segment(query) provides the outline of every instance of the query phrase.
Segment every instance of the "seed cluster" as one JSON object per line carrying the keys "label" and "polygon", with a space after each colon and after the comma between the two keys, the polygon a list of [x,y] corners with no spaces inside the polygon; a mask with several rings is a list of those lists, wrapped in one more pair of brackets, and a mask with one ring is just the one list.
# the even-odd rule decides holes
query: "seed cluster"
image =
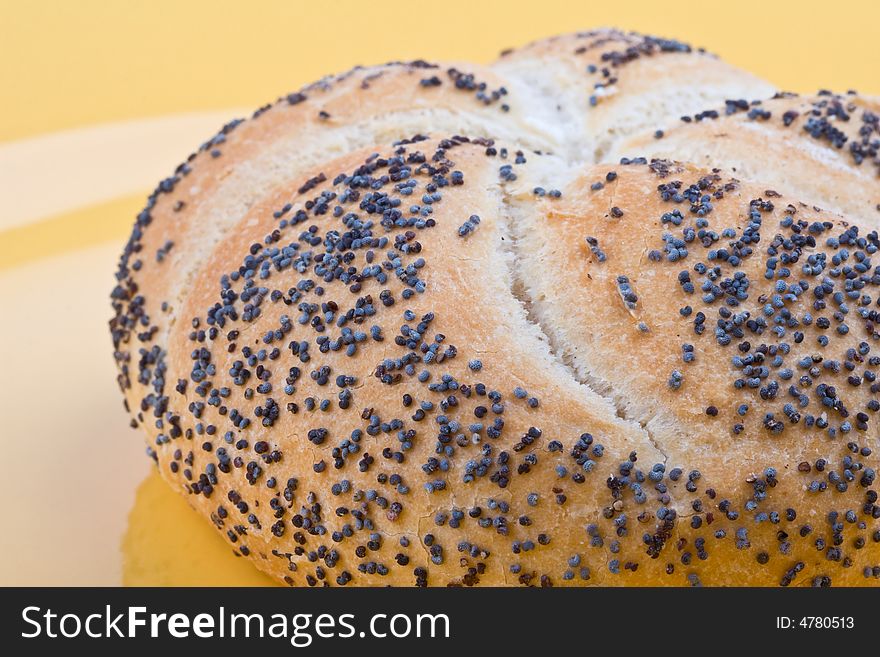
{"label": "seed cluster", "polygon": [[[810,139],[816,144],[849,154],[852,165],[872,167],[880,176],[880,107],[851,91],[844,95],[821,90],[815,96],[802,98],[793,93],[779,93],[771,99],[748,101],[744,99],[726,100],[724,110],[712,109],[679,118],[685,124],[694,124],[733,116],[751,122],[769,122],[794,131],[799,135]],[[655,134],[655,139],[662,139],[666,134],[662,130]]]}

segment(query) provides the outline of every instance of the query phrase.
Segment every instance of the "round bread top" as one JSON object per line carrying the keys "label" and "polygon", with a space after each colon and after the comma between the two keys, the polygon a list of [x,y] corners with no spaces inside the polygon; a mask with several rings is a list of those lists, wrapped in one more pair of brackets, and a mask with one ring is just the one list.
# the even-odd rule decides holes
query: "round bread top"
{"label": "round bread top", "polygon": [[802,200],[843,215],[862,218],[870,225],[880,226],[880,101],[851,92],[844,95],[822,92],[814,96],[802,97],[792,94],[781,94],[766,100],[727,100],[724,105],[683,116],[672,123],[657,123],[654,130],[618,143],[608,158],[612,162],[628,156],[672,158],[710,167],[720,165],[742,177],[787,190]]}
{"label": "round bread top", "polygon": [[[821,212],[775,190],[668,161],[635,159],[614,167],[573,164],[549,131],[534,130],[534,118],[515,109],[517,94],[460,81],[458,72],[416,63],[362,70],[304,89],[215,137],[150,198],[121,260],[111,322],[120,385],[162,474],[221,531],[236,552],[290,585],[866,584],[880,576],[880,513],[875,484],[878,396],[877,226]],[[426,138],[436,127],[447,134],[508,130],[516,138],[496,141],[483,136]]]}
{"label": "round bread top", "polygon": [[680,116],[722,103],[729,98],[763,98],[771,96],[775,91],[771,85],[726,63],[702,49],[677,40],[612,29],[599,29],[547,38],[503,54],[492,68],[509,80],[509,89],[528,100],[529,111],[547,124],[557,126],[557,137],[568,146],[563,152],[572,160],[583,162],[602,161],[619,140],[671,122]]}

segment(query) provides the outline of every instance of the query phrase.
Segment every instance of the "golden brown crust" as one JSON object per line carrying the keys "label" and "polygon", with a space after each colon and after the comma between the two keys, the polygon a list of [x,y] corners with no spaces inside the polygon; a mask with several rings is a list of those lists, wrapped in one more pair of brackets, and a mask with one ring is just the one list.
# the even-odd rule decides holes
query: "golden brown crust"
{"label": "golden brown crust", "polygon": [[[411,64],[357,70],[310,86],[222,133],[153,194],[121,259],[111,324],[121,387],[162,474],[258,568],[291,585],[502,585],[875,584],[880,574],[880,514],[874,480],[880,362],[876,226],[858,219],[846,221],[723,173],[658,160],[611,167],[579,165],[521,84],[484,70]],[[595,123],[571,137],[578,144],[593,143]],[[612,102],[622,112],[632,101],[630,87]],[[665,262],[664,243],[680,257]],[[653,117],[672,109],[663,99]],[[693,333],[699,311],[707,318]],[[736,414],[746,397],[750,412]]]}
{"label": "golden brown crust", "polygon": [[302,177],[305,189],[316,183],[322,164],[349,151],[412,136],[429,127],[445,134],[518,134],[534,147],[546,145],[539,133],[520,129],[521,114],[510,106],[496,78],[486,69],[442,66],[420,61],[357,69],[319,81],[257,110],[248,121],[232,120],[156,187],[138,218],[118,264],[116,289],[112,293],[115,318],[110,322],[121,387],[135,423],[151,425],[151,415],[164,412],[168,395],[161,360],[170,324],[197,268],[254,203],[279,184]]}

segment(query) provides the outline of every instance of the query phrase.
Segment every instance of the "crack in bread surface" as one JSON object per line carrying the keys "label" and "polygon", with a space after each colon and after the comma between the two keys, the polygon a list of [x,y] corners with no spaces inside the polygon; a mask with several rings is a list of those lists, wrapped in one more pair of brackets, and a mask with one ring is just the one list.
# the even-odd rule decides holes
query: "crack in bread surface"
{"label": "crack in bread surface", "polygon": [[[651,446],[662,455],[662,464],[667,464],[668,456],[654,437],[648,425],[649,419],[633,417],[619,394],[615,394],[611,383],[601,380],[578,367],[574,360],[571,346],[566,344],[563,336],[544,315],[540,304],[536,303],[522,269],[522,232],[524,228],[523,214],[534,211],[534,207],[522,201],[519,194],[508,189],[508,185],[502,184],[502,210],[499,216],[503,243],[502,250],[508,254],[504,259],[510,271],[510,292],[524,308],[526,320],[540,331],[547,345],[550,357],[560,366],[560,371],[565,373],[584,389],[584,393],[594,399],[600,399],[607,403],[617,416],[639,430]],[[576,172],[579,168],[566,163]]]}

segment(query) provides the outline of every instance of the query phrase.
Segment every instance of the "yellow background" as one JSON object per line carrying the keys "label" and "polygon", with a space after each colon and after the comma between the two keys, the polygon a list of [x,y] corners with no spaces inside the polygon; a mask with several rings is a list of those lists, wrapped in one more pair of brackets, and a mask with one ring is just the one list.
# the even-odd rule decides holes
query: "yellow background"
{"label": "yellow background", "polygon": [[[880,2],[874,0],[817,1],[735,0],[698,1],[458,0],[405,2],[358,0],[236,2],[229,0],[68,0],[42,1],[0,0],[0,154],[5,143],[84,126],[148,117],[231,108],[253,108],[328,73],[363,64],[414,58],[492,60],[501,49],[554,33],[610,25],[678,38],[708,49],[789,91],[809,92],[821,87],[880,94]],[[0,226],[0,270],[31,259],[124,236],[142,194],[117,193],[112,177],[90,181],[97,187],[87,203],[65,208],[72,212],[30,213],[26,226]],[[197,133],[167,155],[169,169],[209,134]],[[0,179],[15,163],[0,163]],[[16,191],[0,186],[0,192],[10,194]],[[94,156],[85,149],[82,159]]]}
{"label": "yellow background", "polygon": [[413,0],[405,2],[318,0],[296,2],[148,0],[58,0],[51,2],[4,0],[0,45],[0,87],[5,95],[0,141],[83,124],[139,116],[231,106],[256,106],[315,78],[359,64],[373,64],[403,58],[491,60],[501,49],[555,33],[608,24],[678,38],[711,50],[791,91],[812,91],[823,85],[879,93],[878,48],[880,33],[880,4],[875,0],[810,1],[726,0],[683,2],[652,0],[528,0]]}
{"label": "yellow background", "polygon": [[501,49],[551,34],[608,25],[682,39],[707,49],[789,91],[810,92],[822,88],[880,94],[880,1],[670,0],[504,0],[256,2],[159,0],[0,0],[0,316],[0,412],[4,450],[40,459],[36,467],[11,467],[0,480],[0,498],[15,500],[17,531],[0,532],[0,584],[114,584],[124,580],[118,546],[127,526],[128,583],[258,583],[262,577],[232,556],[206,524],[193,523],[184,502],[153,477],[134,492],[149,468],[139,438],[128,427],[116,387],[106,324],[114,260],[147,191],[222,123],[330,72],[396,59],[464,59],[488,63]]}

